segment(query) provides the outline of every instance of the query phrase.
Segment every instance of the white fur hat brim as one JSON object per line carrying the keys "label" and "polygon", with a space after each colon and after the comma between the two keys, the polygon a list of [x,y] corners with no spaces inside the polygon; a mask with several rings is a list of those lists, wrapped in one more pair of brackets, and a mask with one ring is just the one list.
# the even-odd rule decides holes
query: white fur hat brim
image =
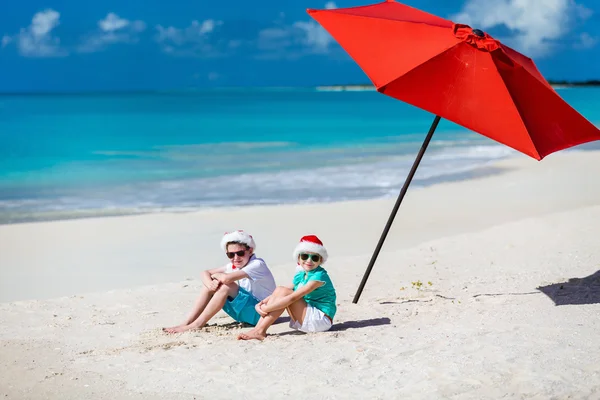
{"label": "white fur hat brim", "polygon": [[319,254],[322,259],[322,265],[327,261],[328,255],[326,248],[323,246],[315,243],[303,241],[299,243],[296,247],[293,256],[296,263],[301,252],[302,253],[312,253]]}
{"label": "white fur hat brim", "polygon": [[237,242],[242,243],[253,249],[256,249],[256,245],[252,236],[245,232],[241,230],[230,232],[225,233],[221,241],[221,247],[225,253],[227,250],[227,244],[233,242]]}

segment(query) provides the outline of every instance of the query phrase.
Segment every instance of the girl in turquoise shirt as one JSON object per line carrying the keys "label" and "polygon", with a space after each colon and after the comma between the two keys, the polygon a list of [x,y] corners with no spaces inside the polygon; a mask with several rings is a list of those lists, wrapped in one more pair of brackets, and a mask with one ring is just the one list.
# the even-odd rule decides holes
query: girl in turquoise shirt
{"label": "girl in turquoise shirt", "polygon": [[336,292],[328,273],[322,266],[328,258],[327,252],[321,240],[316,235],[309,235],[301,238],[300,243],[295,247],[294,258],[298,264],[292,285],[277,287],[271,296],[266,298],[256,305],[256,310],[261,316],[255,328],[238,336],[238,340],[249,340],[253,339],[264,340],[268,329],[286,309],[291,318],[290,327],[300,331],[310,333],[328,331],[331,327],[337,310],[336,303]]}

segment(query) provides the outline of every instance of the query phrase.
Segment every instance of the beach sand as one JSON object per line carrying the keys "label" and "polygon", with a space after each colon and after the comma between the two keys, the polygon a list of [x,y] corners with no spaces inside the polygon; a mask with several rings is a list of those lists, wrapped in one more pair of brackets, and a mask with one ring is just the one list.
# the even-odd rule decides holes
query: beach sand
{"label": "beach sand", "polygon": [[[211,210],[193,213],[148,215],[20,224],[0,226],[0,382],[0,399],[120,399],[287,398],[544,399],[600,399],[600,183],[600,151],[555,153],[540,162],[521,156],[494,164],[501,174],[409,190],[358,305],[351,302],[395,199]],[[222,311],[205,329],[178,335],[164,335],[159,328],[182,322],[200,288],[199,271],[225,263],[218,245],[223,232],[239,228],[252,232],[257,242],[257,255],[266,259],[280,285],[289,283],[295,269],[291,254],[301,235],[315,233],[323,240],[331,256],[326,266],[337,289],[339,307],[331,332],[303,335],[290,331],[286,317],[273,326],[265,342],[235,341],[236,334],[249,329],[236,324]]]}

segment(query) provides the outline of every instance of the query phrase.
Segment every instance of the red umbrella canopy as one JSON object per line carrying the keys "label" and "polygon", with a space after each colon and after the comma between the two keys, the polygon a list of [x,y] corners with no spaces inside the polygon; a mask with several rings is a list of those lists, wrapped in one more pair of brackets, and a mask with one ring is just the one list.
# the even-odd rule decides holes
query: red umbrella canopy
{"label": "red umbrella canopy", "polygon": [[380,92],[438,115],[539,160],[554,152],[590,141],[600,140],[600,130],[564,101],[543,77],[532,60],[479,30],[453,22],[391,0],[375,4],[358,7],[307,11],[311,16],[328,31],[362,69]]}

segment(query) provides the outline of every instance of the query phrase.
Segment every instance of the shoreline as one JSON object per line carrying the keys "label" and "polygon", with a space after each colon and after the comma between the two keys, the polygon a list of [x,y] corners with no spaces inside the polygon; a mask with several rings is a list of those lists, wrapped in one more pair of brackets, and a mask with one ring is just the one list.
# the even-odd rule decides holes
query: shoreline
{"label": "shoreline", "polygon": [[[397,187],[396,193],[377,197],[307,201],[294,201],[292,200],[269,203],[255,203],[239,205],[204,206],[188,207],[177,206],[165,207],[161,209],[153,209],[143,210],[134,208],[109,210],[100,209],[46,212],[11,214],[13,220],[5,221],[10,217],[0,216],[0,226],[8,225],[88,219],[164,214],[191,214],[201,212],[209,212],[244,209],[248,207],[261,207],[294,206],[306,204],[329,204],[362,201],[379,200],[387,200],[397,198],[401,188]],[[409,190],[426,188],[440,184],[463,181],[501,174],[508,170],[496,167],[497,159],[475,168],[466,171],[430,178],[420,182],[412,182]],[[506,160],[520,157],[520,155],[503,158]]]}
{"label": "shoreline", "polygon": [[[78,220],[83,220],[101,218],[114,218],[132,216],[155,215],[165,214],[169,215],[190,214],[201,212],[213,212],[238,210],[255,207],[266,207],[295,206],[313,204],[332,204],[349,202],[374,201],[383,201],[396,199],[401,189],[401,184],[394,188],[390,188],[391,193],[375,197],[362,197],[305,201],[301,200],[297,201],[289,198],[276,202],[265,203],[231,204],[225,204],[220,206],[210,205],[184,206],[176,205],[159,208],[151,207],[146,209],[134,208],[87,209],[14,213],[10,214],[6,212],[0,213],[0,226]],[[441,175],[419,180],[414,178],[408,191],[423,189],[446,183],[466,181],[504,174],[512,169],[503,166],[506,161],[510,164],[511,160],[523,159],[522,154],[515,152],[511,155],[505,156],[499,159],[486,161],[474,168],[445,175]],[[556,153],[560,155],[583,152],[600,152],[600,142],[591,142]],[[397,176],[403,183],[406,176]],[[415,178],[419,178],[419,170]]]}

